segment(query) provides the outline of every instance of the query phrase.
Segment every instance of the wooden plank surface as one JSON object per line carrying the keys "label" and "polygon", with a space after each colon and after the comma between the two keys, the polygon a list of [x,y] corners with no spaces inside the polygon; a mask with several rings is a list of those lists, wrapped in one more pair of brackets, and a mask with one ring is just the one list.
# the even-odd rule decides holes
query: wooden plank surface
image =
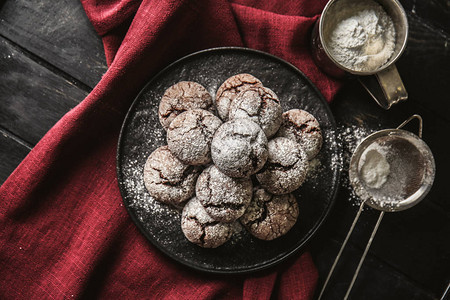
{"label": "wooden plank surface", "polygon": [[104,54],[102,43],[87,17],[79,1],[75,0],[50,1],[40,0],[10,0],[4,2],[0,10],[0,34],[43,59],[58,69],[91,88],[95,86],[107,69]]}
{"label": "wooden plank surface", "polygon": [[45,133],[67,112],[86,97],[87,92],[79,88],[67,80],[56,74],[30,58],[23,53],[6,40],[0,36],[0,127],[4,128],[32,145],[36,144]]}
{"label": "wooden plank surface", "polygon": [[448,0],[402,0],[400,1],[404,8],[412,14],[432,24],[438,28],[450,34],[450,4]]}
{"label": "wooden plank surface", "polygon": [[4,130],[0,128],[0,186],[20,163],[25,157],[32,148],[11,136],[11,134]]}
{"label": "wooden plank surface", "polygon": [[[399,300],[403,299],[416,300],[433,300],[437,298],[434,295],[404,274],[377,257],[369,253],[361,269],[360,275],[355,282],[350,295],[350,299],[376,300]],[[352,278],[362,252],[361,249],[350,242],[343,253],[340,263],[335,270],[335,275],[331,279],[328,287],[322,299],[343,299]],[[329,270],[341,245],[342,240],[337,240],[329,238],[321,242],[328,247],[318,249],[312,248],[315,253],[319,253],[314,260],[319,270]],[[318,287],[316,291],[316,298],[320,291],[328,272],[320,273],[320,278]]]}
{"label": "wooden plank surface", "polygon": [[[435,27],[428,22],[420,18],[415,14],[408,14],[409,25],[410,29],[407,46],[404,53],[396,64],[398,68],[409,94],[409,101],[422,105],[423,109],[427,110],[447,121],[450,121],[450,101],[446,92],[450,78],[450,32],[445,32]],[[450,21],[450,12],[447,17]]]}

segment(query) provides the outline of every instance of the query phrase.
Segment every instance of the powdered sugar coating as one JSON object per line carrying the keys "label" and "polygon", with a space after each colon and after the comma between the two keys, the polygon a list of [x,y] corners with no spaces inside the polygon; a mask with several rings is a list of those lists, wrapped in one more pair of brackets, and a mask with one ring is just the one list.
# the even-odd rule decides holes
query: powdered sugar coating
{"label": "powdered sugar coating", "polygon": [[277,133],[276,137],[285,137],[293,140],[300,144],[304,150],[309,160],[315,157],[319,152],[323,143],[323,138],[319,123],[315,117],[307,111],[299,109],[292,109],[282,114],[282,120],[281,125]]}
{"label": "powdered sugar coating", "polygon": [[152,197],[161,202],[178,207],[182,206],[184,202],[193,196],[195,191],[195,184],[200,171],[198,167],[191,166],[184,164],[174,156],[172,154],[167,146],[161,146],[151,153],[146,162],[144,168],[144,183],[147,190]]}
{"label": "powdered sugar coating", "polygon": [[254,192],[253,198],[245,213],[240,219],[240,221],[249,232],[254,236],[263,240],[272,240],[286,234],[294,225],[297,221],[299,213],[299,208],[296,199],[292,194],[276,195],[271,194],[261,188],[257,188]]}
{"label": "powdered sugar coating", "polygon": [[243,118],[241,119],[234,119],[224,123],[219,128],[214,135],[211,145],[211,154],[214,164],[225,174],[232,177],[247,177],[255,173],[263,167],[268,157],[267,146],[267,138],[262,129],[255,123],[249,119]]}
{"label": "powdered sugar coating", "polygon": [[252,198],[252,181],[248,178],[233,178],[223,174],[216,166],[211,165],[201,173],[197,180],[196,189],[196,196],[205,208],[206,211],[214,220],[224,222],[232,222],[239,218],[244,213]]}
{"label": "powdered sugar coating", "polygon": [[263,85],[260,80],[252,75],[246,73],[242,73],[230,77],[222,83],[222,84],[217,90],[215,103],[217,112],[219,116],[222,120],[227,121],[228,119],[230,106],[239,93],[251,87],[262,87]]}
{"label": "powdered sugar coating", "polygon": [[201,84],[191,81],[181,81],[168,88],[164,93],[161,99],[158,112],[159,120],[164,129],[167,129],[176,116],[187,110],[198,108],[214,112],[214,106],[212,97],[206,89]]}
{"label": "powdered sugar coating", "polygon": [[180,160],[185,164],[194,165],[200,165],[209,163],[211,160],[210,148],[212,139],[215,132],[223,122],[221,120],[210,112],[202,109],[194,109],[182,113],[175,118],[170,125],[167,131],[167,141],[170,151]]}
{"label": "powdered sugar coating", "polygon": [[280,127],[281,121],[282,109],[277,95],[271,90],[265,87],[253,87],[239,93],[230,106],[229,115],[230,120],[237,118],[249,118],[260,126],[263,130],[268,138],[274,135]]}
{"label": "powdered sugar coating", "polygon": [[268,146],[268,150],[269,154],[267,162],[259,173],[255,174],[257,179],[264,189],[265,189],[269,192],[277,195],[290,193],[300,187],[306,178],[308,167],[308,161],[305,153],[300,145],[296,142],[287,138],[282,137],[278,137],[269,141]]}
{"label": "powdered sugar coating", "polygon": [[205,248],[215,248],[223,244],[230,239],[233,232],[233,228],[231,224],[218,222],[210,217],[196,197],[190,199],[183,209],[181,219],[181,228],[186,238],[191,242]]}
{"label": "powdered sugar coating", "polygon": [[371,72],[375,71],[385,64],[391,57],[395,51],[396,43],[396,31],[394,23],[392,19],[382,5],[376,1],[370,0],[349,1],[344,0],[330,7],[330,14],[334,15],[333,24],[329,24],[331,29],[326,39],[328,48],[331,55],[339,64],[351,70]]}

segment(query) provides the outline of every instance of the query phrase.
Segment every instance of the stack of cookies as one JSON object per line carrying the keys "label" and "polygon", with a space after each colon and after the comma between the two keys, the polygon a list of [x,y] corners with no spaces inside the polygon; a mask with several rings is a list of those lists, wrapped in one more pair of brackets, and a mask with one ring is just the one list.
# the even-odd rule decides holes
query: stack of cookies
{"label": "stack of cookies", "polygon": [[166,90],[160,102],[158,119],[167,132],[167,145],[158,148],[149,156],[144,167],[144,182],[149,193],[154,199],[182,210],[181,227],[184,234],[189,241],[206,248],[215,248],[230,240],[235,222],[239,222],[255,237],[264,240],[272,240],[287,233],[297,221],[299,210],[296,198],[291,193],[300,187],[306,179],[309,161],[317,155],[322,145],[322,134],[318,122],[312,114],[300,109],[293,109],[283,113],[278,96],[258,79],[250,74],[237,74],[227,79],[218,89],[215,100],[201,84],[189,81],[178,82]]}

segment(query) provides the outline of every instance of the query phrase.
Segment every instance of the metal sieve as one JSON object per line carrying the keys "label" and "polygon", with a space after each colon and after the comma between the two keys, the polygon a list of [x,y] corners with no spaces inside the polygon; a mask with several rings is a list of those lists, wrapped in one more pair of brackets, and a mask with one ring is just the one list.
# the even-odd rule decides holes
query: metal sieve
{"label": "metal sieve", "polygon": [[[347,299],[383,217],[385,212],[395,212],[407,209],[417,204],[424,198],[431,188],[435,175],[435,161],[430,149],[422,139],[423,119],[418,115],[413,115],[395,129],[387,129],[378,131],[368,136],[358,145],[351,158],[349,172],[350,182],[355,192],[362,200],[358,211],[325,281],[318,299],[321,298],[344,249],[365,205],[380,211],[380,214],[344,298]],[[401,128],[414,119],[418,119],[419,123],[418,136]]]}

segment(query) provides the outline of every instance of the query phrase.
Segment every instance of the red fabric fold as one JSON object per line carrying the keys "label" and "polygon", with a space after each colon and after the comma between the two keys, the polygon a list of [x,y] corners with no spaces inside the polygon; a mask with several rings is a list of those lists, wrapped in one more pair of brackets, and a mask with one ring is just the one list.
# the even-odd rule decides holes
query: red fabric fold
{"label": "red fabric fold", "polygon": [[145,83],[167,64],[193,51],[220,46],[245,46],[269,52],[294,64],[310,78],[330,102],[338,87],[338,83],[326,77],[313,63],[309,51],[309,37],[312,26],[326,1],[301,0],[293,1],[280,0],[261,3],[257,1],[170,1],[130,1],[82,0],[83,5],[89,18],[104,42],[108,68],[102,79],[86,99],[62,118],[42,139],[0,188],[0,299],[102,298],[233,299],[257,299],[280,298],[311,299],[317,280],[317,273],[309,253],[299,254],[280,266],[261,273],[235,277],[213,276],[193,271],[173,261],[161,253],[143,237],[132,222],[123,206],[118,187],[115,168],[116,145],[121,124],[131,103]]}

